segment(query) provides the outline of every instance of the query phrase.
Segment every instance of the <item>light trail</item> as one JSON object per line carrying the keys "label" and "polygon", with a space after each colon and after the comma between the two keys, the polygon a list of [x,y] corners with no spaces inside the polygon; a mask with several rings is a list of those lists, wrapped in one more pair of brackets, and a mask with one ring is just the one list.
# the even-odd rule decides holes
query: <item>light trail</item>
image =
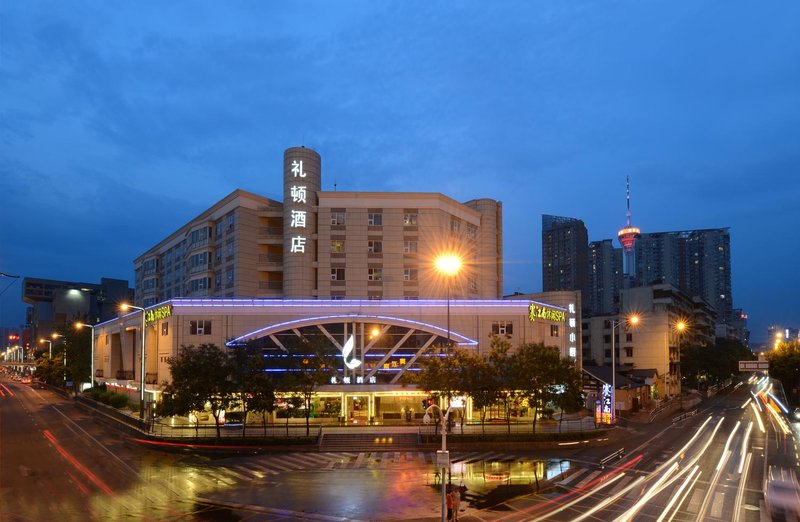
{"label": "light trail", "polygon": [[670,500],[662,513],[659,517],[656,522],[662,522],[672,508],[672,507],[680,496],[681,496],[682,492],[691,481],[695,473],[699,471],[699,466],[695,465],[692,469],[688,476],[686,477],[681,485],[672,496]]}
{"label": "light trail", "polygon": [[67,462],[71,464],[74,468],[80,472],[105,493],[109,496],[114,496],[114,492],[102,481],[88,469],[84,466],[73,456],[65,449],[58,442],[53,434],[48,430],[44,430],[43,434],[45,437],[62,456]]}
{"label": "light trail", "polygon": [[734,511],[734,516],[732,522],[738,522],[740,518],[741,508],[746,485],[752,456],[752,452],[748,452],[746,458],[746,464],[739,484]]}
{"label": "light trail", "polygon": [[741,406],[741,409],[745,409],[752,400],[752,398],[748,398],[746,402]]}
{"label": "light trail", "polygon": [[743,442],[742,447],[740,463],[738,469],[738,473],[741,474],[745,462],[745,458],[747,453],[747,447],[749,440],[750,435],[754,422],[750,421],[747,428]]}
{"label": "light trail", "polygon": [[759,428],[762,433],[766,433],[765,427],[761,418],[761,416],[758,410],[751,402],[751,406],[758,422]]}
{"label": "light trail", "polygon": [[675,510],[672,515],[667,522],[672,522],[675,516],[678,512],[681,506],[688,496],[688,494],[692,491],[702,472],[699,472],[695,477],[691,485],[687,489],[682,499],[678,503]]}
{"label": "light trail", "polygon": [[618,522],[630,521],[647,502],[656,494],[656,490],[667,480],[678,467],[678,463],[674,461],[670,467],[665,471],[661,475],[655,483],[650,488],[635,504],[619,517],[615,519]]}
{"label": "light trail", "polygon": [[697,519],[700,520],[704,519],[709,504],[723,470],[725,464],[729,459],[732,453],[729,449],[732,440],[738,429],[741,424],[741,421],[737,421],[736,425],[729,435],[715,470],[714,476],[710,482],[706,491],[706,494],[697,515]]}
{"label": "light trail", "polygon": [[536,519],[532,520],[528,522],[538,522],[563,511],[584,500],[588,496],[592,495],[611,485],[624,476],[625,475],[621,473],[611,479],[606,481],[598,487],[590,491],[588,495],[580,496],[569,502],[560,506],[560,507],[545,514]]}
{"label": "light trail", "polygon": [[637,479],[614,495],[606,499],[599,504],[588,511],[583,515],[573,520],[573,522],[579,522],[588,518],[595,513],[604,509],[609,505],[617,501],[621,497],[636,487],[645,480],[645,477],[638,477]]}

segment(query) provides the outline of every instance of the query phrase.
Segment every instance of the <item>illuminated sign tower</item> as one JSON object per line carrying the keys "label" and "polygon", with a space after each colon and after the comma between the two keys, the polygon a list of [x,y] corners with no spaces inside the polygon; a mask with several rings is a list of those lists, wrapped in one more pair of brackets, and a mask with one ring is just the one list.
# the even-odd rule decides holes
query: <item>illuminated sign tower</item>
{"label": "illuminated sign tower", "polygon": [[316,285],[316,269],[317,253],[316,245],[317,223],[315,207],[318,203],[317,194],[321,185],[321,159],[318,153],[306,147],[291,147],[284,152],[284,192],[283,255],[283,289],[285,298],[306,298],[313,295]]}
{"label": "illuminated sign tower", "polygon": [[630,286],[630,282],[635,280],[636,274],[635,253],[634,248],[636,240],[640,237],[640,229],[636,227],[632,226],[631,220],[630,199],[630,186],[629,177],[626,177],[626,198],[627,202],[626,221],[626,226],[618,231],[618,239],[623,249],[624,257],[624,262],[625,286]]}

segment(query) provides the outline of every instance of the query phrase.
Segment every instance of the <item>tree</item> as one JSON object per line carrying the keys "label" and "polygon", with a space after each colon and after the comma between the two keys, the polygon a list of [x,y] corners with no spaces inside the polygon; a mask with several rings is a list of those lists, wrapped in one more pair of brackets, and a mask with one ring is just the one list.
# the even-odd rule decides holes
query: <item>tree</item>
{"label": "tree", "polygon": [[559,423],[559,434],[561,431],[564,413],[574,413],[580,411],[584,406],[584,396],[582,386],[582,377],[581,373],[576,367],[573,361],[566,359],[561,359],[560,363],[559,374],[560,388],[557,392],[555,403],[560,410]]}
{"label": "tree", "polygon": [[686,345],[681,347],[681,372],[684,378],[690,383],[697,382],[700,375],[706,375],[714,382],[720,382],[738,373],[738,360],[754,360],[755,356],[749,349],[736,340],[718,338],[714,345],[706,346]]}
{"label": "tree", "polygon": [[306,436],[310,435],[310,418],[313,396],[318,388],[330,381],[330,377],[336,374],[336,360],[331,346],[319,338],[313,337],[311,338],[298,338],[293,343],[285,342],[284,345],[288,351],[285,357],[279,359],[283,364],[283,376],[278,383],[279,389],[301,399],[305,407]]}
{"label": "tree", "polygon": [[521,396],[527,399],[528,405],[533,411],[533,420],[532,427],[535,434],[538,414],[546,405],[557,400],[560,382],[563,371],[559,350],[555,347],[547,347],[540,343],[528,343],[519,346],[515,355],[516,363],[517,387]]}
{"label": "tree", "polygon": [[[242,410],[242,437],[246,434],[248,412],[256,405],[256,411],[263,412],[266,425],[266,412],[274,410],[274,391],[272,387],[271,380],[267,378],[262,354],[257,349],[248,347],[241,347],[234,350],[230,357],[230,361],[232,373],[232,379],[239,406]],[[267,405],[266,400],[271,393],[272,403]],[[260,395],[256,398],[254,390]],[[264,384],[270,384],[265,388]]]}
{"label": "tree", "polygon": [[480,411],[482,431],[485,435],[485,420],[488,407],[497,402],[500,391],[499,379],[487,356],[464,352],[460,357],[461,376],[460,383],[460,391],[472,398],[473,407]]}
{"label": "tree", "polygon": [[211,413],[215,421],[217,440],[221,437],[220,426],[220,418],[223,411],[233,406],[236,401],[235,386],[231,379],[232,367],[228,355],[213,344],[202,344],[198,346],[182,346],[176,357],[167,358],[173,381],[165,386],[165,393],[169,398],[165,409],[181,415],[204,410],[206,404],[210,405]]}
{"label": "tree", "polygon": [[509,356],[511,346],[507,339],[497,336],[493,336],[491,340],[490,349],[488,360],[491,368],[493,372],[497,394],[497,399],[503,404],[508,433],[511,433],[510,421],[511,405],[516,402],[519,388],[520,375],[517,356]]}
{"label": "tree", "polygon": [[782,383],[784,390],[789,396],[789,400],[795,404],[800,403],[800,343],[795,342],[784,342],[780,343],[777,349],[770,350],[767,356],[769,363],[769,371],[770,375],[778,380]]}

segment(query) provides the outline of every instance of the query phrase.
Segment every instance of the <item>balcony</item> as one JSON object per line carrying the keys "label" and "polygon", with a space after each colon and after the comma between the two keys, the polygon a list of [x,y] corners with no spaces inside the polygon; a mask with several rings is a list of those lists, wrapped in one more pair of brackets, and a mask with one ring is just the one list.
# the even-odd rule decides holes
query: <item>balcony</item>
{"label": "balcony", "polygon": [[259,244],[273,244],[277,245],[283,243],[283,227],[259,227],[257,240]]}
{"label": "balcony", "polygon": [[132,371],[118,370],[115,375],[115,379],[120,380],[133,380],[134,378],[134,372]]}
{"label": "balcony", "polygon": [[95,372],[95,377],[99,377],[102,378],[103,376],[103,370],[101,369],[96,369]]}
{"label": "balcony", "polygon": [[283,217],[283,209],[282,205],[275,204],[277,205],[263,206],[258,206],[257,211],[257,215],[260,217],[270,218],[271,217]]}
{"label": "balcony", "polygon": [[209,247],[209,240],[207,237],[206,239],[200,240],[189,244],[186,249],[186,253],[193,252],[200,249]]}
{"label": "balcony", "polygon": [[282,270],[283,266],[283,256],[278,254],[259,254],[257,264],[257,270],[262,271],[277,271]]}
{"label": "balcony", "polygon": [[158,374],[156,373],[146,373],[145,376],[145,383],[148,384],[157,384],[158,382]]}
{"label": "balcony", "polygon": [[279,292],[283,291],[283,281],[274,282],[276,281],[259,281],[259,290],[267,290]]}

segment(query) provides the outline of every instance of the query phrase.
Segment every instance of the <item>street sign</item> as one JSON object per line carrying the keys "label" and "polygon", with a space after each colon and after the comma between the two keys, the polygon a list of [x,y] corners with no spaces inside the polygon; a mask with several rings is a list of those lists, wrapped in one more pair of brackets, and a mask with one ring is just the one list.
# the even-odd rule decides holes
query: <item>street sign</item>
{"label": "street sign", "polygon": [[440,450],[436,452],[437,467],[448,467],[450,462],[449,459],[449,451],[442,451]]}
{"label": "street sign", "polygon": [[739,372],[757,371],[768,370],[769,368],[769,361],[739,361]]}

